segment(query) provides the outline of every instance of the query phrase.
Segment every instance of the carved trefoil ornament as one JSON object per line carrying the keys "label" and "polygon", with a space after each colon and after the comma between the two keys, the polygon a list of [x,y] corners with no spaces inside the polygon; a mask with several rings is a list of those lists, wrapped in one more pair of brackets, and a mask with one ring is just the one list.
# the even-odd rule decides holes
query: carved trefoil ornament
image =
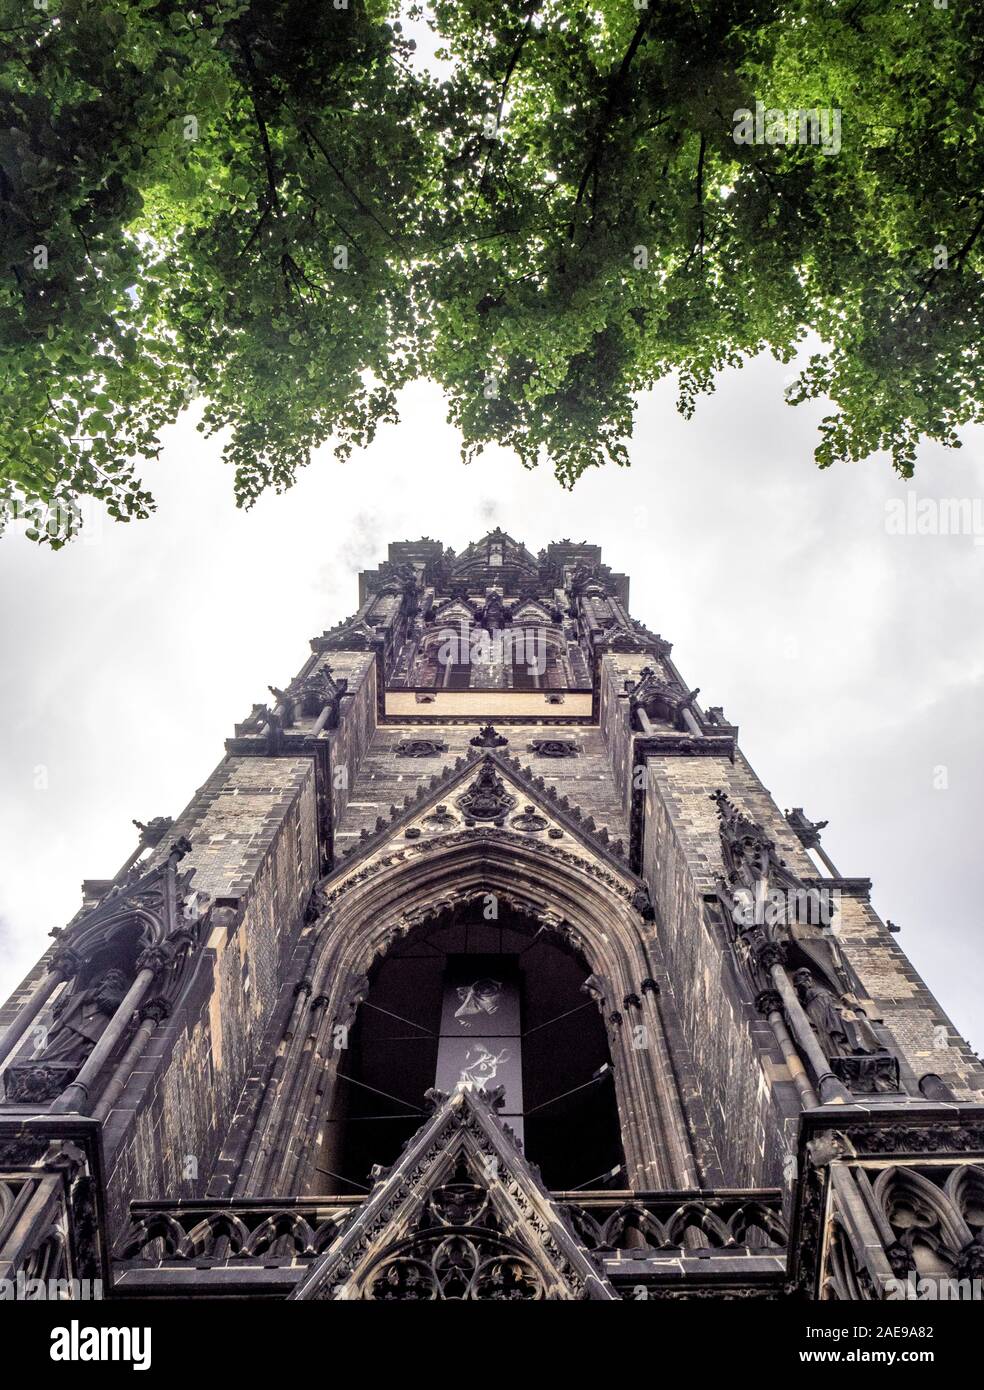
{"label": "carved trefoil ornament", "polygon": [[528,751],[539,757],[555,759],[577,758],[581,750],[574,740],[564,739],[535,739],[530,742]]}
{"label": "carved trefoil ornament", "polygon": [[394,756],[402,758],[428,758],[435,757],[447,752],[447,745],[445,741],[438,739],[402,739],[397,744],[394,750]]}
{"label": "carved trefoil ornament", "polygon": [[486,761],[482,765],[478,775],[463,795],[456,802],[469,822],[494,822],[501,825],[506,815],[516,804],[516,798],[508,792],[491,761]]}

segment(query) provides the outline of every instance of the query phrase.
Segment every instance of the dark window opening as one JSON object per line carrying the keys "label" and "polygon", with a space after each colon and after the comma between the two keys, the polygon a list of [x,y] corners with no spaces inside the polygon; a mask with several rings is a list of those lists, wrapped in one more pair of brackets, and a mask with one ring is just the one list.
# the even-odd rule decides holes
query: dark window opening
{"label": "dark window opening", "polygon": [[[546,1186],[557,1191],[620,1184],[624,1175],[609,1176],[624,1163],[606,1032],[596,1005],[580,989],[590,970],[577,956],[520,916],[502,911],[500,922],[482,921],[480,909],[422,926],[372,969],[369,992],[341,1052],[333,1103],[313,1186],[320,1193],[357,1195],[371,1186],[373,1165],[390,1166],[427,1117],[424,1094],[433,1087],[450,1090],[448,1079],[466,1067],[478,1085],[507,1087],[503,1121],[522,1133],[525,1156],[538,1165]],[[462,1014],[460,1039],[449,1039],[455,1012]]]}
{"label": "dark window opening", "polygon": [[455,690],[470,689],[472,667],[470,661],[448,664],[445,681],[445,688]]}

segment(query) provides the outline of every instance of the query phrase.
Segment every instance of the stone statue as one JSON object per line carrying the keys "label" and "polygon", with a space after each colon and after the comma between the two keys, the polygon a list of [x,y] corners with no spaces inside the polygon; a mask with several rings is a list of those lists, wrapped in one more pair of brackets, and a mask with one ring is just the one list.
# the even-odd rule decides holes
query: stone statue
{"label": "stone statue", "polygon": [[863,1010],[846,1002],[846,996],[839,1000],[829,988],[815,980],[810,969],[802,968],[795,971],[793,978],[805,1010],[828,1056],[870,1055],[884,1050]]}
{"label": "stone statue", "polygon": [[851,1042],[851,1052],[856,1055],[879,1053],[885,1050],[885,1046],[878,1037],[864,1010],[851,995],[844,995],[841,1000],[840,1011]]}
{"label": "stone statue", "polygon": [[64,997],[56,1003],[53,1010],[56,1022],[49,1033],[47,1046],[37,1062],[55,1062],[80,1067],[92,1051],[126,994],[129,983],[124,972],[116,968],[111,968],[98,977],[87,989]]}

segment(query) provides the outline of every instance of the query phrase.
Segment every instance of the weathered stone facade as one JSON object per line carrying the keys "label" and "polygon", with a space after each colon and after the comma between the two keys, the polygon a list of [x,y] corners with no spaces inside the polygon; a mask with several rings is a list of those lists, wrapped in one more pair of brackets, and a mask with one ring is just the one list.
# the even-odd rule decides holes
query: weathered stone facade
{"label": "weathered stone facade", "polygon": [[[393,545],[387,562],[361,576],[358,613],[316,639],[298,676],[234,728],[221,763],[177,819],[141,827],[138,848],[114,879],[87,883],[84,905],[1,1012],[0,1188],[40,1212],[31,1229],[0,1225],[0,1267],[100,1271],[116,1292],[309,1298],[602,1298],[749,1297],[878,1298],[901,1269],[971,1269],[983,1249],[976,1198],[984,1177],[984,1072],[871,907],[867,881],[839,879],[802,812],[783,815],[748,764],[721,709],[701,706],[672,663],[670,644],[628,615],[628,585],[589,544],[557,543],[536,556],[498,530],[457,556],[430,539]],[[437,1092],[435,1066],[457,1025],[482,1056],[463,1089]],[[518,1059],[494,1031],[500,976],[516,978]],[[585,1165],[610,1164],[593,1185],[565,1184],[581,1133]],[[927,1212],[925,1242],[893,1214],[914,1192]],[[523,1076],[525,1148],[512,1136],[507,1093]],[[472,960],[483,980],[450,996],[448,971]],[[443,992],[461,1005],[432,1027],[421,1021]]]}

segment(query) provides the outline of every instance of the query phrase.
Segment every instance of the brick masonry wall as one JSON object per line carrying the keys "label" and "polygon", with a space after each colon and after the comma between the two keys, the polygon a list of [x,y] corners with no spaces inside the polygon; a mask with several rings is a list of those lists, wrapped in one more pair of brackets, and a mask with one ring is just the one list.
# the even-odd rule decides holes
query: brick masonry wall
{"label": "brick masonry wall", "polygon": [[376,715],[376,668],[373,653],[332,651],[322,658],[320,665],[329,664],[334,677],[348,679],[348,693],[342,701],[339,728],[331,734],[332,796],[332,820],[336,829],[344,815],[361,762],[372,736]]}
{"label": "brick masonry wall", "polygon": [[835,931],[844,955],[863,986],[868,1016],[883,1021],[896,1043],[903,1062],[903,1077],[913,1090],[920,1076],[930,1072],[939,1075],[959,1099],[984,1101],[984,1068],[909,961],[897,941],[865,898],[843,897]]}
{"label": "brick masonry wall", "polygon": [[52,941],[46,948],[43,954],[18,985],[11,993],[0,1008],[0,1033],[10,1024],[21,1007],[28,999],[47,971],[49,959],[56,949],[57,943]]}
{"label": "brick masonry wall", "polygon": [[623,692],[627,679],[639,680],[638,673],[645,663],[641,656],[627,658],[620,655],[603,657],[601,664],[599,699],[599,724],[609,753],[616,787],[621,794],[623,813],[628,819],[631,799],[633,739],[628,716],[628,696]]}
{"label": "brick masonry wall", "polygon": [[[415,724],[384,725],[376,729],[359,769],[345,813],[336,828],[336,851],[340,854],[358,841],[362,830],[373,831],[378,817],[388,818],[391,806],[401,807],[407,794],[416,792],[417,786],[470,752],[470,742],[484,721],[464,724]],[[509,740],[502,752],[518,759],[592,817],[599,828],[606,826],[612,839],[627,841],[627,822],[612,778],[611,765],[603,736],[597,728],[551,722],[516,725],[496,724],[497,731]],[[560,739],[574,741],[582,751],[574,758],[539,757],[528,749],[534,739]],[[426,759],[397,756],[395,749],[402,740],[433,739],[447,743],[447,751]]]}
{"label": "brick masonry wall", "polygon": [[734,967],[722,925],[706,909],[703,895],[713,893],[721,863],[716,811],[708,795],[719,786],[730,786],[734,770],[727,758],[649,758],[643,869],[657,912],[657,930],[714,1142],[728,1185],[769,1185],[780,1180],[786,1152],[783,1136],[786,1121],[796,1110],[793,1088],[767,1023],[758,1016]]}
{"label": "brick masonry wall", "polygon": [[[734,766],[726,759],[698,757],[649,758],[643,869],[657,908],[657,927],[701,1090],[728,1182],[753,1184],[779,1182],[786,1153],[781,1138],[797,1108],[791,1083],[767,1022],[754,1011],[749,988],[733,962],[727,930],[704,899],[713,895],[723,867],[717,812],[709,795],[720,787],[772,836],[791,870],[804,877],[818,877],[818,870],[755,773],[739,753]],[[872,1017],[885,1020],[901,1055],[904,1077],[913,1093],[917,1078],[929,1070],[941,1074],[960,1096],[979,1100],[984,1076],[977,1061],[866,900],[844,895],[834,930]]]}
{"label": "brick masonry wall", "polygon": [[309,758],[229,758],[220,767],[178,821],[175,832],[187,834],[195,846],[181,864],[195,870],[191,885],[221,899],[239,899],[240,909],[230,926],[216,926],[204,947],[179,1010],[154,1037],[105,1125],[108,1203],[112,1221],[122,1222],[129,1200],[161,1196],[188,1197],[201,1195],[283,984],[290,952],[302,925],[304,909],[318,871],[313,763]]}

